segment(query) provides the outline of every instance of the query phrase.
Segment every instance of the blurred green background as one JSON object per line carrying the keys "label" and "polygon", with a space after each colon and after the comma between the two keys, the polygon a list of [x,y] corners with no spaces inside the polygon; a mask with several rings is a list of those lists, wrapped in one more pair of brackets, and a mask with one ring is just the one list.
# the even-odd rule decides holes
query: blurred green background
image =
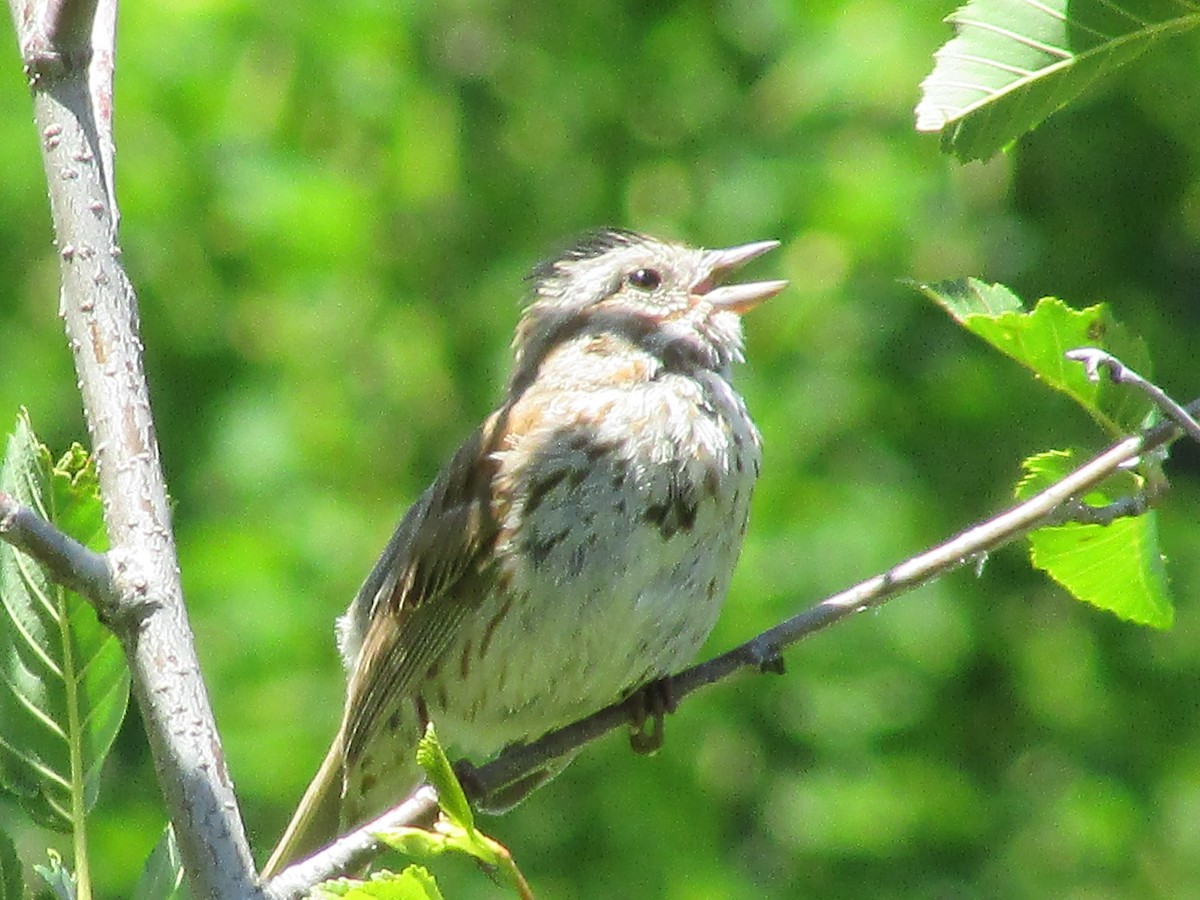
{"label": "blurred green background", "polygon": [[[778,237],[785,246],[755,270],[794,285],[747,320],[749,359],[738,379],[765,437],[765,462],[745,551],[710,651],[722,649],[1004,506],[1023,456],[1055,445],[1104,443],[1083,414],[970,337],[898,279],[977,275],[1083,306],[1103,300],[1152,342],[1161,382],[1186,400],[1198,393],[1191,337],[1200,326],[1200,83],[1195,42],[1170,44],[988,164],[961,167],[938,154],[937,138],[913,134],[911,112],[953,2],[553,2],[541,0],[260,4],[194,1],[122,6],[117,67],[117,171],[125,261],[139,291],[150,376],[196,637],[253,844],[261,858],[274,842],[334,732],[342,687],[330,629],[407,505],[499,396],[528,268],[575,232],[604,223],[628,226],[711,246]],[[1027,567],[1020,547],[996,554],[978,579],[966,570],[807,641],[788,653],[786,677],[741,677],[693,699],[669,722],[666,750],[645,760],[612,735],[511,815],[489,822],[544,898],[1041,897],[1200,897],[1200,625],[1192,597],[1200,580],[1197,452],[1178,447],[1161,531],[1180,608],[1173,632],[1144,632],[1076,603]],[[57,311],[57,270],[28,95],[11,40],[0,88],[0,416],[27,404],[42,437],[58,450],[86,436]],[[131,713],[110,765],[93,830],[102,895],[124,897],[164,823],[139,720]],[[449,898],[501,896],[471,864],[449,860],[435,868]],[[47,836],[21,831],[25,857],[41,855]],[[0,805],[0,827],[18,829],[18,819]]]}

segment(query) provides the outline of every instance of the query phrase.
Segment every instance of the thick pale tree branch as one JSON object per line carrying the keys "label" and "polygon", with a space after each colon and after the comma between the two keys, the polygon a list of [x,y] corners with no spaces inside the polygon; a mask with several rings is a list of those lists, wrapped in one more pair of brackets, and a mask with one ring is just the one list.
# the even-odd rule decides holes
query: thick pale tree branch
{"label": "thick pale tree branch", "polygon": [[122,643],[158,775],[194,897],[260,897],[246,838],[197,660],[184,604],[165,488],[143,366],[136,297],[119,259],[113,198],[112,85],[116,0],[10,0],[30,87],[47,180],[62,277],[61,312],[74,359],[97,464],[110,550],[108,558],[114,590],[106,602],[106,619]]}
{"label": "thick pale tree branch", "polygon": [[[725,653],[687,669],[670,679],[670,692],[675,702],[744,668],[762,672],[783,672],[782,651],[803,639],[858,612],[868,610],[969,563],[985,559],[988,554],[1043,525],[1094,519],[1078,499],[1097,485],[1143,456],[1180,436],[1182,429],[1173,423],[1164,424],[1118,442],[1037,495],[884,572],[827,599]],[[388,813],[339,839],[326,849],[283,871],[268,885],[272,896],[289,900],[302,895],[311,885],[359,867],[385,848],[373,835],[401,826],[426,826],[437,814],[436,797],[430,787],[424,785]],[[636,695],[525,745],[510,748],[491,762],[471,771],[463,786],[475,801],[542,769],[548,762],[576,751],[594,739],[633,722],[641,708]],[[1187,407],[1193,415],[1200,410],[1199,399]]]}

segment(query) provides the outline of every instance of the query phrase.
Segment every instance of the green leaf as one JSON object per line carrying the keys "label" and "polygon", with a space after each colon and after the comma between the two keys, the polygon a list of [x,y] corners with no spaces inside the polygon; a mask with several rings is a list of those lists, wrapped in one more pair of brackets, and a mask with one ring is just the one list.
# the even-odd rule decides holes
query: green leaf
{"label": "green leaf", "polygon": [[48,853],[49,865],[35,865],[34,869],[46,882],[59,900],[76,900],[77,891],[75,878],[72,874],[63,864],[60,855],[55,851],[51,849]]}
{"label": "green leaf", "polygon": [[[1164,629],[1172,626],[1174,614],[1157,533],[1157,514],[1152,510],[1140,516],[1121,518],[1107,525],[1073,523],[1038,529],[1029,535],[1032,562],[1079,599],[1133,622]],[[1018,499],[1027,499],[1063,477],[1072,468],[1072,453],[1065,451],[1048,451],[1023,461],[1025,474],[1015,490]],[[1118,494],[1126,496],[1141,488],[1141,480],[1131,473],[1122,473],[1083,498],[1085,503],[1099,507],[1112,502]]]}
{"label": "green leaf", "polygon": [[[129,680],[122,652],[115,638],[99,623],[92,607],[84,599],[56,585],[30,557],[0,542],[0,787],[12,793],[35,820],[49,828],[76,832],[77,868],[85,864],[78,858],[85,814],[97,797],[101,768],[127,708]],[[26,412],[22,411],[10,440],[0,473],[0,488],[88,545],[102,549],[101,512],[91,460],[77,446],[52,466],[48,450],[36,441]]]}
{"label": "green leaf", "polygon": [[1123,436],[1142,427],[1154,406],[1142,393],[1104,379],[1094,383],[1088,379],[1084,365],[1065,359],[1065,351],[1081,347],[1099,347],[1149,378],[1151,361],[1145,343],[1115,320],[1104,303],[1077,311],[1056,298],[1041,298],[1032,312],[1025,312],[1020,299],[1003,285],[991,285],[973,278],[930,284],[920,284],[916,287],[948,311],[960,324],[1029,369],[1050,387],[1066,394],[1082,406],[1111,437]]}
{"label": "green leaf", "polygon": [[429,723],[417,749],[417,759],[438,794],[441,815],[432,830],[405,827],[378,834],[380,840],[398,851],[420,859],[427,859],[449,851],[461,852],[478,860],[490,869],[496,870],[503,880],[521,897],[532,897],[527,883],[508,850],[503,845],[476,829],[473,815],[466,797],[449,761],[437,740],[433,725]]}
{"label": "green leaf", "polygon": [[339,879],[316,886],[310,896],[315,900],[330,900],[335,897],[347,900],[442,900],[442,896],[432,875],[423,867],[412,865],[399,874],[386,871],[374,873],[369,881],[353,879]]}
{"label": "green leaf", "polygon": [[415,827],[402,827],[381,835],[381,839],[391,847],[406,856],[418,859],[429,859],[456,848],[457,844],[448,836],[438,831],[432,831]]}
{"label": "green leaf", "polygon": [[11,838],[5,833],[0,830],[0,900],[23,900],[23,881],[21,865]]}
{"label": "green leaf", "polygon": [[189,900],[190,896],[185,879],[181,857],[172,826],[168,823],[162,836],[149,856],[133,892],[132,900]]}
{"label": "green leaf", "polygon": [[383,843],[408,856],[419,859],[429,859],[447,852],[456,851],[470,856],[491,867],[500,867],[508,852],[504,847],[472,826],[467,828],[443,815],[431,830],[413,827],[403,827],[379,833],[378,837]]}
{"label": "green leaf", "polygon": [[1018,313],[1024,311],[1024,305],[1020,298],[1003,285],[986,283],[974,277],[933,283],[912,282],[913,286],[924,293],[944,308],[961,323],[970,316],[979,315],[998,316],[1005,313]]}
{"label": "green leaf", "polygon": [[426,859],[454,849],[472,856],[489,865],[497,865],[497,854],[493,842],[476,830],[472,811],[461,786],[445,753],[437,739],[434,725],[429,723],[417,746],[416,759],[437,793],[441,816],[433,830],[405,827],[380,834],[381,840],[400,852],[416,858]]}
{"label": "green leaf", "polygon": [[1016,139],[1121,66],[1143,54],[1164,39],[1200,25],[1200,4],[1183,0],[973,0],[945,20],[955,26],[956,36],[936,52],[934,71],[921,83],[922,96],[916,108],[916,129],[922,132],[942,132],[942,148],[963,161],[986,158]]}
{"label": "green leaf", "polygon": [[468,830],[474,830],[474,821],[473,814],[464,792],[443,749],[439,743],[432,723],[430,723],[418,744],[416,755],[417,762],[425,772],[430,784],[437,792],[439,805],[443,812],[450,820]]}

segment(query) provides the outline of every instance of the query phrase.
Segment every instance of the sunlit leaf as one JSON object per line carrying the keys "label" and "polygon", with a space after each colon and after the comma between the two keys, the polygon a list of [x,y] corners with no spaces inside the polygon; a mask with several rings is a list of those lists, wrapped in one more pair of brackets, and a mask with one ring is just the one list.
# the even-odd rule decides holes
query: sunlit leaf
{"label": "sunlit leaf", "polygon": [[312,900],[331,900],[338,897],[347,900],[443,900],[432,875],[424,868],[414,865],[399,873],[384,871],[373,874],[370,880],[342,879],[318,885],[311,894]]}
{"label": "sunlit leaf", "polygon": [[[1029,535],[1032,563],[1081,600],[1139,624],[1168,628],[1173,622],[1174,614],[1157,533],[1157,514],[1151,510],[1142,515],[1120,518],[1107,525],[1071,523],[1038,529]],[[1015,491],[1019,499],[1026,499],[1063,477],[1072,468],[1072,453],[1053,450],[1024,460],[1025,474]],[[1140,480],[1130,473],[1122,473],[1101,489],[1094,490],[1082,499],[1091,506],[1102,507],[1117,498],[1114,488],[1128,494],[1140,488]]]}
{"label": "sunlit leaf", "polygon": [[424,771],[430,783],[438,794],[438,802],[444,814],[452,821],[468,830],[474,829],[474,817],[464,792],[443,749],[437,739],[434,727],[430,722],[418,744],[416,755],[417,762]]}
{"label": "sunlit leaf", "polygon": [[950,313],[959,323],[1026,367],[1047,385],[1066,394],[1082,406],[1113,438],[1141,428],[1153,407],[1145,396],[1127,386],[1115,385],[1105,378],[1097,382],[1090,381],[1082,364],[1065,359],[1065,351],[1083,346],[1104,349],[1147,377],[1150,373],[1150,359],[1144,341],[1118,322],[1104,303],[1077,311],[1056,298],[1043,298],[1027,313],[1018,297],[1002,285],[991,285],[972,278],[917,286]]}
{"label": "sunlit leaf", "polygon": [[956,36],[935,53],[935,69],[922,83],[922,97],[916,108],[917,131],[942,133],[942,146],[963,161],[985,158],[1016,139],[1076,97],[1164,39],[1200,25],[1200,4],[1183,0],[973,0],[946,19],[955,26]]}
{"label": "sunlit leaf", "polygon": [[[124,716],[128,697],[128,673],[116,638],[99,623],[92,607],[82,598],[54,584],[29,556],[0,542],[0,787],[12,793],[37,822],[58,830],[79,829],[98,792],[101,767]],[[53,466],[48,451],[36,441],[26,413],[22,412],[10,439],[0,475],[0,488],[83,542],[99,547],[103,540],[100,508],[91,461],[76,447]]]}
{"label": "sunlit leaf", "polygon": [[494,839],[476,829],[473,814],[460,784],[430,724],[418,745],[417,759],[438,795],[441,815],[431,830],[407,827],[378,834],[379,839],[396,850],[419,859],[427,859],[452,850],[471,856],[490,869],[495,869],[507,884],[522,897],[530,896],[528,885],[507,848]]}

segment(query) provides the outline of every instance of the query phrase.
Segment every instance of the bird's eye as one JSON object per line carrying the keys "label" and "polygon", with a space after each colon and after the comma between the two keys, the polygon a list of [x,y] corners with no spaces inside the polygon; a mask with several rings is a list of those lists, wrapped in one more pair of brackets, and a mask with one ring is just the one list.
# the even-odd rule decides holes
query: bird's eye
{"label": "bird's eye", "polygon": [[641,290],[652,291],[659,287],[662,281],[662,277],[656,269],[639,268],[628,274],[626,280],[632,286]]}

